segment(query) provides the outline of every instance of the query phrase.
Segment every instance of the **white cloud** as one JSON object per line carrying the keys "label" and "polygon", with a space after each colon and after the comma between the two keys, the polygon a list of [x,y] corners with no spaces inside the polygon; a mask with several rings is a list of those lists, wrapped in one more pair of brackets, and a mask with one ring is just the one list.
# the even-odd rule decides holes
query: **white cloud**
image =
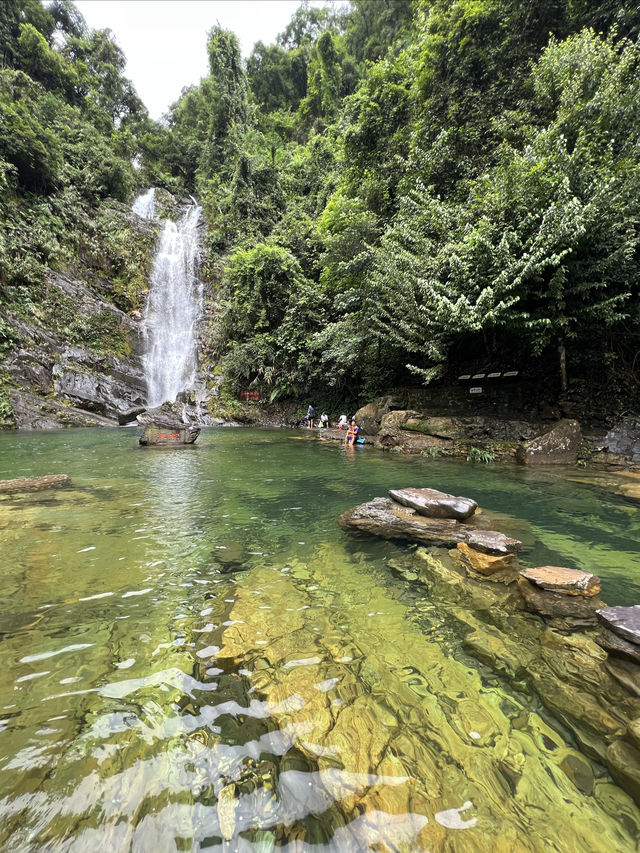
{"label": "white cloud", "polygon": [[[286,26],[299,4],[298,0],[76,0],[76,6],[92,29],[110,29],[127,58],[126,76],[132,80],[139,95],[147,107],[152,118],[158,119],[179,96],[183,87],[198,83],[208,72],[206,41],[208,31],[217,24],[236,33],[244,57],[250,53],[256,40],[271,43]],[[312,5],[324,5],[321,1]]]}

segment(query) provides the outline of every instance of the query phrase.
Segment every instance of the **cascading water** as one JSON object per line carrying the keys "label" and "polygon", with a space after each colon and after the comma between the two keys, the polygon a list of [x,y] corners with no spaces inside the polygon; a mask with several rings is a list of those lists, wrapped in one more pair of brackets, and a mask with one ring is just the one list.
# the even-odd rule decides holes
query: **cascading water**
{"label": "cascading water", "polygon": [[[150,289],[144,316],[144,328],[146,351],[143,359],[148,389],[148,405],[153,408],[167,401],[174,401],[180,392],[193,387],[197,368],[197,323],[202,311],[202,285],[197,276],[197,262],[198,244],[197,231],[202,209],[194,201],[177,224],[167,220],[160,238],[153,263]],[[155,218],[155,190],[149,190],[134,202],[134,212],[146,219]]]}

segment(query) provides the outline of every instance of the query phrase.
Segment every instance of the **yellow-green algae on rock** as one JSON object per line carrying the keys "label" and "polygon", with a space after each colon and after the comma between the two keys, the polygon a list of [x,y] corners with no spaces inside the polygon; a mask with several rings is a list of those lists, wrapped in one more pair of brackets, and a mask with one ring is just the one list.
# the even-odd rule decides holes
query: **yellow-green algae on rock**
{"label": "yellow-green algae on rock", "polygon": [[[573,748],[570,741],[498,684],[485,686],[478,673],[452,655],[458,651],[427,639],[415,626],[389,636],[387,619],[393,620],[394,605],[383,588],[372,585],[368,602],[348,608],[351,642],[302,595],[289,596],[284,609],[273,586],[273,573],[266,569],[259,578],[264,610],[257,611],[251,590],[238,589],[216,659],[223,668],[249,663],[250,684],[280,728],[295,735],[297,748],[316,769],[314,781],[324,793],[324,805],[340,814],[348,844],[383,844],[380,849],[476,851],[603,850],[636,849],[638,813],[629,798],[594,764]],[[340,551],[328,548],[315,556],[326,585],[346,602],[359,597],[352,585],[366,581],[366,565],[361,565],[363,576],[345,576],[340,567]],[[441,567],[442,577],[455,570],[422,551],[414,560]],[[455,617],[482,624],[455,600],[449,604]],[[293,808],[287,818],[317,805],[317,792],[306,802],[303,790],[298,812]],[[415,833],[396,848],[391,846],[396,832]],[[386,619],[371,619],[371,612],[384,612]],[[519,614],[526,624],[535,620],[526,614]]]}

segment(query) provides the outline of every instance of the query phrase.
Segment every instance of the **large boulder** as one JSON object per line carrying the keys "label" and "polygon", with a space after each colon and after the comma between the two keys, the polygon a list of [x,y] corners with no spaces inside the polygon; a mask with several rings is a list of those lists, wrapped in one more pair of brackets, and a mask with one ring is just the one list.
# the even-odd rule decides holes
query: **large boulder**
{"label": "large boulder", "polygon": [[451,518],[459,520],[464,520],[470,517],[477,508],[477,504],[474,500],[464,497],[457,497],[431,488],[407,488],[388,490],[389,497],[401,504],[412,508],[422,515],[431,518]]}
{"label": "large boulder", "polygon": [[579,423],[575,420],[561,420],[549,431],[527,442],[518,449],[517,458],[521,463],[530,465],[559,464],[576,464],[578,457],[582,437]]}
{"label": "large boulder", "polygon": [[389,395],[377,398],[359,409],[354,416],[363,434],[373,436],[379,432],[383,418],[392,410],[402,409],[406,404],[406,400],[396,395]]}

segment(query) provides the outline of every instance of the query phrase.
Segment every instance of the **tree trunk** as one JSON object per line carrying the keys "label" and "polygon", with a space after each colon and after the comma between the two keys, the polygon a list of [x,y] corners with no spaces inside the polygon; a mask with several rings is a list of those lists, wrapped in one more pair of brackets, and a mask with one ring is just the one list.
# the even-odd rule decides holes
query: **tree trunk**
{"label": "tree trunk", "polygon": [[562,338],[558,344],[559,363],[561,384],[561,389],[563,393],[566,393],[568,385],[567,379],[566,360],[566,351],[564,341]]}

